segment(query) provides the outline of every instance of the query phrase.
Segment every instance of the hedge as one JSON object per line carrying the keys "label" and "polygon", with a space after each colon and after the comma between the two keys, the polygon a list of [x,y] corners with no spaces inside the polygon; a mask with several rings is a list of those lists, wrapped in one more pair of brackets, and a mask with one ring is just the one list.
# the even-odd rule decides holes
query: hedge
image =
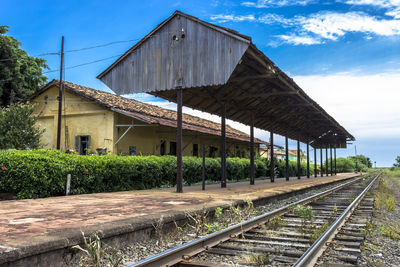
{"label": "hedge", "polygon": [[[101,192],[108,192],[145,189],[174,186],[176,181],[176,156],[126,156],[106,155],[102,156],[94,155],[84,156],[72,154],[67,154],[54,150],[38,149],[40,150],[12,150],[0,151],[0,192],[14,193],[20,199],[45,197],[63,195],[65,191],[66,178],[67,174],[72,174],[71,189],[71,194],[79,194]],[[197,157],[183,157],[183,175],[184,183],[188,185],[201,182],[202,164],[202,159]],[[227,158],[227,179],[232,180],[241,180],[249,177],[250,160],[245,158]],[[207,181],[220,181],[221,166],[219,158],[206,158],[206,167]],[[263,158],[256,158],[255,163],[255,178],[269,176],[269,161]],[[285,173],[285,161],[276,160],[275,172],[277,177],[282,177]],[[296,176],[296,162],[290,162],[290,176]],[[306,171],[306,163],[301,164],[302,176]],[[310,163],[311,173],[313,173],[313,165]]]}

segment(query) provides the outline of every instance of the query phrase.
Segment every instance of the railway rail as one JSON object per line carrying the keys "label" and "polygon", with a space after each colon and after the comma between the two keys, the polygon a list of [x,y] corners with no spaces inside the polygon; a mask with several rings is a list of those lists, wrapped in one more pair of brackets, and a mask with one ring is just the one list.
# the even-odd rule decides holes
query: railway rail
{"label": "railway rail", "polygon": [[[380,174],[369,179],[359,178],[306,198],[254,218],[219,231],[202,237],[130,265],[128,267],[151,266],[262,266],[309,266],[316,264],[322,266],[321,261],[335,263],[334,255],[337,255],[343,266],[354,264],[359,248],[355,248],[357,242],[361,243],[360,228],[365,222],[366,217],[372,212],[369,207],[372,200],[364,197],[375,181],[379,178]],[[350,218],[357,207],[356,217]],[[363,199],[363,204],[359,205]]]}

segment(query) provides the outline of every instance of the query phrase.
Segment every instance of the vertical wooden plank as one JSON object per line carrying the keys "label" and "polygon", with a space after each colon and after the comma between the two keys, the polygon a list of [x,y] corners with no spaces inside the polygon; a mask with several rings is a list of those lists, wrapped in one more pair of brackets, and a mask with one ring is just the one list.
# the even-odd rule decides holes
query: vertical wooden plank
{"label": "vertical wooden plank", "polygon": [[221,188],[226,188],[226,107],[225,103],[222,103],[221,108]]}
{"label": "vertical wooden plank", "polygon": [[286,181],[289,181],[289,151],[288,142],[288,138],[289,137],[285,136],[285,165]]}
{"label": "vertical wooden plank", "polygon": [[323,167],[324,169],[323,164],[323,155],[322,148],[320,148],[320,171],[321,177],[325,176],[323,174]]}
{"label": "vertical wooden plank", "polygon": [[297,175],[298,179],[301,179],[301,162],[300,155],[301,157],[300,150],[300,142],[301,141],[297,140]]}
{"label": "vertical wooden plank", "polygon": [[317,149],[318,148],[314,147],[314,177],[317,177]]}
{"label": "vertical wooden plank", "polygon": [[334,171],[335,175],[337,175],[337,171],[336,158],[336,145],[335,143],[334,152]]}
{"label": "vertical wooden plank", "polygon": [[326,167],[326,176],[329,176],[328,159],[328,148],[327,147],[325,148],[326,154],[326,163],[325,161],[326,165],[325,163]]}
{"label": "vertical wooden plank", "polygon": [[253,113],[251,117],[250,134],[250,185],[254,185],[255,181],[254,168],[254,117]]}
{"label": "vertical wooden plank", "polygon": [[205,165],[205,152],[206,154],[205,147],[205,141],[203,137],[202,142],[202,190],[205,190],[205,178],[206,174]]}
{"label": "vertical wooden plank", "polygon": [[271,182],[274,182],[275,180],[275,172],[274,155],[274,138],[273,133],[274,132],[270,131],[270,149],[271,153],[270,158],[270,176]]}
{"label": "vertical wooden plank", "polygon": [[178,89],[177,92],[177,193],[182,193],[183,191],[183,181],[182,176],[183,178],[182,163],[182,107],[183,101],[182,97],[183,94],[182,89]]}
{"label": "vertical wooden plank", "polygon": [[332,147],[330,144],[329,148],[330,146],[330,171],[332,177],[333,175],[333,162],[332,151]]}
{"label": "vertical wooden plank", "polygon": [[310,164],[309,157],[309,144],[307,140],[307,178],[310,178],[310,166],[309,162]]}

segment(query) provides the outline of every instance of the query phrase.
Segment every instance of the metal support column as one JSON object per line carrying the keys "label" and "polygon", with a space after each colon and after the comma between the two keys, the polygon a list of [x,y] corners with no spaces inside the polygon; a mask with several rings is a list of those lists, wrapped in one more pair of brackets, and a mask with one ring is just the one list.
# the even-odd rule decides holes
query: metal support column
{"label": "metal support column", "polygon": [[320,149],[320,174],[322,178],[323,176],[323,152],[321,147]]}
{"label": "metal support column", "polygon": [[221,109],[221,157],[221,188],[226,188],[226,107],[225,103],[223,103]]}
{"label": "metal support column", "polygon": [[334,171],[335,175],[337,175],[337,171],[336,158],[336,145],[335,143],[334,152]]}
{"label": "metal support column", "polygon": [[182,106],[183,90],[178,88],[177,93],[177,141],[176,139],[177,145],[177,181],[176,179],[177,185],[177,193],[182,193],[183,191],[183,182],[182,178],[183,174],[182,169]]}
{"label": "metal support column", "polygon": [[310,173],[309,158],[309,144],[307,141],[307,178],[310,178]]}
{"label": "metal support column", "polygon": [[273,133],[271,130],[270,135],[270,148],[271,152],[270,165],[270,176],[271,182],[274,182],[275,175],[275,171],[274,156],[274,146]]}
{"label": "metal support column", "polygon": [[317,177],[317,150],[314,146],[314,176]]}
{"label": "metal support column", "polygon": [[332,151],[332,147],[330,144],[330,171],[332,177],[333,175],[333,162]]}
{"label": "metal support column", "polygon": [[298,179],[301,179],[301,166],[300,161],[301,163],[300,155],[301,157],[300,150],[300,142],[298,139],[297,144],[297,175]]}
{"label": "metal support column", "polygon": [[285,160],[286,166],[285,168],[286,180],[289,181],[289,153],[288,142],[288,138],[289,137],[285,136],[285,149],[286,147],[285,156]]}
{"label": "metal support column", "polygon": [[254,120],[253,115],[251,119],[250,132],[250,185],[254,185],[255,182],[254,181],[255,176],[254,175]]}
{"label": "metal support column", "polygon": [[205,190],[205,178],[206,174],[205,169],[205,153],[206,155],[205,148],[205,142],[203,138],[202,143],[202,190]]}
{"label": "metal support column", "polygon": [[328,160],[328,149],[327,146],[325,149],[326,153],[326,163],[325,161],[326,169],[326,176],[329,176],[329,171],[328,167],[329,169]]}

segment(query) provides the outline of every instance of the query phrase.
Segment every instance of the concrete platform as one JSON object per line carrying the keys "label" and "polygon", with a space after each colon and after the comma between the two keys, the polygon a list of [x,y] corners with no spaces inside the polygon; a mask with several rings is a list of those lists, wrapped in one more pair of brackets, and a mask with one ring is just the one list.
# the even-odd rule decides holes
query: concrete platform
{"label": "concrete platform", "polygon": [[[202,191],[200,186],[190,186],[184,187],[184,193],[180,194],[176,193],[174,188],[162,189],[79,195],[23,200],[0,201],[0,266],[15,266],[10,262],[25,258],[32,263],[32,256],[45,253],[56,250],[60,250],[82,242],[81,231],[88,233],[95,231],[102,231],[103,238],[114,238],[115,236],[128,235],[128,239],[134,240],[134,233],[140,230],[151,231],[151,224],[163,216],[168,221],[183,219],[185,211],[194,211],[239,203],[248,199],[255,201],[338,181],[348,179],[356,176],[359,174],[348,173],[335,176],[312,178],[301,177],[303,179],[291,178],[289,182],[282,178],[278,178],[274,184],[267,180],[257,180],[255,185],[251,186],[246,182],[228,183],[227,188],[222,189],[219,184],[207,185],[206,191]],[[43,259],[36,259],[39,264]]]}

